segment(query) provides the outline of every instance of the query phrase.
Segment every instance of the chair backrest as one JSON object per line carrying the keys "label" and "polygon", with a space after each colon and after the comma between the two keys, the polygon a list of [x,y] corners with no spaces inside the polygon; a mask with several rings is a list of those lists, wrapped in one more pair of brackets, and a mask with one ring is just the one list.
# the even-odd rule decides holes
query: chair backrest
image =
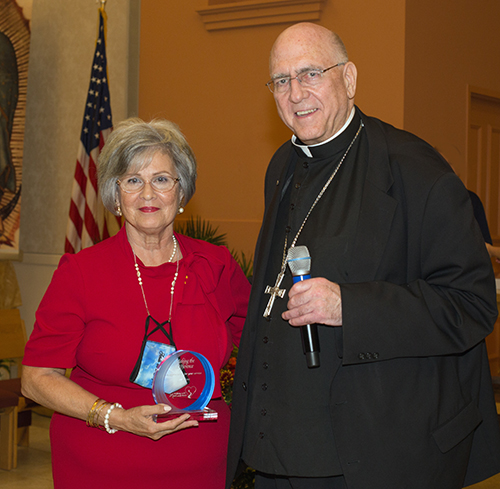
{"label": "chair backrest", "polygon": [[19,309],[0,309],[0,359],[17,358],[22,358],[24,354],[24,349],[27,339],[24,321],[21,320]]}

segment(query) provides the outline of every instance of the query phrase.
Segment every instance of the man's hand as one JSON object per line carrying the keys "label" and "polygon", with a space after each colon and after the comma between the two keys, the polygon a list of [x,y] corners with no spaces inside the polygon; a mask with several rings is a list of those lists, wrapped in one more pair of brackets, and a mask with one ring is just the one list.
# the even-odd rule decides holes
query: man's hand
{"label": "man's hand", "polygon": [[298,282],[291,288],[288,295],[289,299],[287,304],[288,310],[282,314],[282,318],[289,321],[289,324],[293,326],[304,326],[310,324],[321,324],[333,326],[342,326],[342,312],[341,293],[339,285],[322,278],[314,278]]}

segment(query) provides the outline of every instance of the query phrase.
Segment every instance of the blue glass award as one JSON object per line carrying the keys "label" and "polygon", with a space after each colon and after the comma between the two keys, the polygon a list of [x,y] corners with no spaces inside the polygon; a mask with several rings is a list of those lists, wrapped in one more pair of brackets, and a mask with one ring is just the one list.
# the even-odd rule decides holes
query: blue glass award
{"label": "blue glass award", "polygon": [[166,357],[160,364],[156,370],[152,385],[153,396],[156,403],[165,403],[173,408],[167,413],[157,416],[157,421],[171,419],[187,413],[194,419],[201,421],[217,420],[217,412],[207,407],[213,394],[215,383],[215,377],[213,369],[209,361],[202,354],[187,350],[177,350]]}

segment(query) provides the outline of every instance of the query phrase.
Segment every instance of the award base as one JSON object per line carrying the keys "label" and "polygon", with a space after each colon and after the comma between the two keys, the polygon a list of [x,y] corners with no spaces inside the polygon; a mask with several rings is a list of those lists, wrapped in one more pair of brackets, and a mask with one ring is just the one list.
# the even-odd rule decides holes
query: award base
{"label": "award base", "polygon": [[177,410],[173,410],[167,413],[158,415],[156,417],[156,422],[164,422],[169,420],[174,419],[184,414],[189,414],[191,419],[199,421],[217,421],[218,417],[218,413],[215,411],[206,407],[202,410],[188,411]]}

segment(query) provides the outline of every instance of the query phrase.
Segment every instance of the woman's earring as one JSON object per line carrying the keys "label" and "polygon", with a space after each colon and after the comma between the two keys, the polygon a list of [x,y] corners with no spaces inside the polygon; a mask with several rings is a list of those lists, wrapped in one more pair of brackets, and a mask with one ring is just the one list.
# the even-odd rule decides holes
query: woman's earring
{"label": "woman's earring", "polygon": [[116,211],[119,217],[120,216],[121,218],[122,214],[121,207],[119,202],[117,200],[116,205]]}
{"label": "woman's earring", "polygon": [[181,205],[178,210],[178,214],[182,214],[184,211],[184,209]]}

